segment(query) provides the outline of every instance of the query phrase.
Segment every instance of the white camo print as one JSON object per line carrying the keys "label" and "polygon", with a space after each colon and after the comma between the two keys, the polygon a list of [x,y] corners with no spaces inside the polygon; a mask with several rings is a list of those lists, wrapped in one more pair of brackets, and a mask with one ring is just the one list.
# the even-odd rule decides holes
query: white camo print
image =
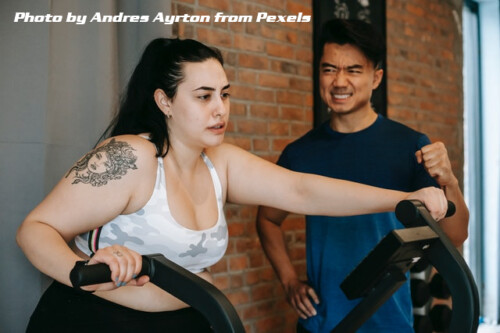
{"label": "white camo print", "polygon": [[[192,230],[184,227],[175,221],[168,205],[162,158],[158,158],[158,167],[154,192],[145,206],[137,212],[127,215],[120,215],[103,226],[98,245],[101,248],[115,244],[123,245],[141,254],[151,254],[158,253],[162,254],[167,258],[194,273],[198,273],[220,260],[226,251],[228,240],[228,231],[223,209],[221,184],[215,169],[213,165],[206,155],[202,154],[203,159],[209,169],[216,193],[219,217],[217,222],[212,228],[201,230]],[[91,253],[88,247],[88,232],[76,237],[75,242],[79,249],[88,255]]]}

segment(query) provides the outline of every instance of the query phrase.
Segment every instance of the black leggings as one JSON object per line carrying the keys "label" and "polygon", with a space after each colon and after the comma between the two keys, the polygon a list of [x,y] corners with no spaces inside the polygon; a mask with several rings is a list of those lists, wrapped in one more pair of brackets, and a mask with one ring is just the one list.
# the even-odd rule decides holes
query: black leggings
{"label": "black leggings", "polygon": [[43,295],[30,319],[27,330],[28,333],[35,332],[144,332],[213,332],[208,322],[199,312],[192,308],[187,308],[175,311],[155,312],[146,312],[130,309],[105,300],[91,294],[78,291],[57,282],[53,282]]}

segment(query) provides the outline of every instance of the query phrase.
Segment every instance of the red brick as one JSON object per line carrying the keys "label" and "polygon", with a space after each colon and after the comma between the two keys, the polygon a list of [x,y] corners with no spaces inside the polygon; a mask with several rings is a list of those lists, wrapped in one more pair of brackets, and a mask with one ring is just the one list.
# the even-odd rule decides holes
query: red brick
{"label": "red brick", "polygon": [[[240,207],[240,216],[243,218],[251,218],[253,221],[253,219],[256,215],[256,207],[254,206],[250,206],[246,205]],[[246,231],[255,234],[255,229],[251,227],[249,228],[247,224],[247,228]],[[250,226],[254,226],[253,222]]]}
{"label": "red brick", "polygon": [[281,119],[298,120],[304,120],[304,109],[301,107],[287,107],[283,106],[282,108],[281,106]]}
{"label": "red brick", "polygon": [[249,293],[246,291],[241,290],[237,290],[237,291],[226,292],[226,295],[230,302],[234,305],[239,305],[241,304],[248,303],[250,299]]}
{"label": "red brick", "polygon": [[273,317],[268,317],[264,319],[261,319],[256,322],[255,327],[257,332],[268,332],[274,329],[277,329],[282,326],[284,322],[284,318],[280,316],[271,316]]}
{"label": "red brick", "polygon": [[251,100],[254,98],[255,94],[255,90],[253,87],[245,85],[246,86],[236,84],[232,84],[230,90],[231,88],[231,98],[233,99],[246,100]]}
{"label": "red brick", "polygon": [[248,267],[248,261],[246,256],[242,255],[238,256],[232,257],[229,258],[229,269],[232,271],[236,271],[244,269]]}
{"label": "red brick", "polygon": [[238,76],[238,82],[243,83],[252,84],[256,84],[257,80],[257,74],[255,71],[251,70],[240,69],[239,68],[237,78]]}
{"label": "red brick", "polygon": [[258,56],[249,54],[245,54],[241,53],[238,56],[238,64],[243,67],[259,69],[263,70],[268,68],[268,61],[267,57],[263,56]]}
{"label": "red brick", "polygon": [[260,301],[262,302],[258,302],[255,306],[252,306],[248,307],[242,311],[242,318],[245,319],[251,319],[260,318],[265,316],[269,316],[269,314],[273,312],[275,303],[274,301]]}
{"label": "red brick", "polygon": [[263,252],[252,252],[254,253],[249,253],[248,255],[250,267],[256,268],[254,267],[260,267],[264,264],[265,260],[264,261],[264,256]]}
{"label": "red brick", "polygon": [[[292,74],[296,75],[299,71],[301,66],[295,63],[289,62],[291,61],[275,60],[271,60],[271,70],[279,73],[288,74]],[[292,58],[294,57],[289,57]]]}
{"label": "red brick", "polygon": [[256,102],[275,103],[276,99],[275,90],[265,89],[256,89],[255,92],[255,100]]}
{"label": "red brick", "polygon": [[297,74],[304,77],[312,77],[313,71],[312,63],[305,65],[298,65],[297,68]]}
{"label": "red brick", "polygon": [[269,139],[265,138],[261,139],[257,138],[254,138],[252,141],[253,150],[256,151],[269,151],[270,147],[270,143]]}
{"label": "red brick", "polygon": [[307,48],[299,48],[301,49],[297,49],[295,53],[295,59],[301,61],[305,62],[309,62],[309,63],[313,61],[313,51]]}
{"label": "red brick", "polygon": [[[281,0],[254,0],[255,3],[261,4],[280,10],[284,9],[283,8],[283,1]],[[274,15],[271,13],[273,12],[268,10],[267,12],[271,15]],[[263,11],[265,10],[260,10]]]}
{"label": "red brick", "polygon": [[304,259],[305,257],[305,247],[293,247],[288,250],[289,255],[291,260]]}
{"label": "red brick", "polygon": [[309,92],[313,91],[312,90],[312,81],[313,80],[294,77],[290,79],[290,87],[291,89]]}
{"label": "red brick", "polygon": [[296,106],[301,106],[306,104],[304,98],[304,94],[299,92],[285,91],[278,91],[277,94],[277,102],[281,104],[284,104]]}
{"label": "red brick", "polygon": [[230,1],[228,0],[198,0],[198,5],[203,6],[215,9],[218,11],[227,12],[230,8]]}
{"label": "red brick", "polygon": [[283,223],[282,226],[282,230],[286,231],[295,230],[300,230],[305,228],[305,220],[304,216],[300,215],[290,214]]}
{"label": "red brick", "polygon": [[236,250],[240,253],[246,253],[250,251],[260,250],[261,246],[258,237],[253,237],[255,238],[248,238],[240,239],[236,241]]}
{"label": "red brick", "polygon": [[281,75],[269,74],[262,73],[260,74],[259,75],[259,85],[262,86],[278,88],[285,88],[289,86],[289,78],[285,76]]}
{"label": "red brick", "polygon": [[241,116],[246,115],[246,111],[247,105],[243,103],[239,103],[234,101],[231,101],[230,108],[231,115],[237,116],[235,115],[237,115]]}
{"label": "red brick", "polygon": [[294,59],[294,50],[291,46],[285,45],[282,43],[267,42],[266,47],[266,51],[269,55],[283,58],[287,58]]}
{"label": "red brick", "polygon": [[226,136],[224,140],[227,143],[233,144],[241,148],[246,150],[250,150],[251,146],[251,142],[249,138],[232,136]]}
{"label": "red brick", "polygon": [[224,31],[198,27],[197,30],[197,36],[200,41],[209,44],[210,46],[227,47],[232,47],[232,39],[229,33]]}
{"label": "red brick", "polygon": [[[289,42],[286,30],[280,29],[280,28],[273,25],[260,24],[259,27],[261,35],[266,38],[278,41],[285,42]],[[295,37],[294,40],[294,44],[298,43],[297,42],[297,37]]]}
{"label": "red brick", "polygon": [[285,136],[290,135],[290,124],[285,122],[275,121],[277,122],[269,122],[268,125],[268,133],[276,136]]}
{"label": "red brick", "polygon": [[243,235],[245,231],[245,227],[244,223],[231,223],[229,224],[228,225],[229,235],[230,237],[234,237]]}
{"label": "red brick", "polygon": [[245,279],[246,285],[250,286],[260,282],[260,275],[258,270],[254,269],[250,270],[247,270],[245,274]]}
{"label": "red brick", "polygon": [[234,36],[234,46],[236,49],[243,50],[247,51],[260,52],[264,51],[265,47],[265,43],[262,39],[246,35],[243,35],[239,34]]}
{"label": "red brick", "polygon": [[282,152],[287,145],[293,141],[292,139],[274,139],[272,143],[272,149],[275,151]]}
{"label": "red brick", "polygon": [[264,284],[260,284],[253,287],[252,288],[250,293],[252,298],[252,301],[258,301],[266,299],[273,295],[275,287],[271,284],[270,283],[266,283]]}
{"label": "red brick", "polygon": [[302,124],[304,123],[295,123],[291,124],[291,135],[295,137],[300,137],[302,136],[312,129],[312,124],[308,122],[309,123]]}
{"label": "red brick", "polygon": [[298,40],[297,33],[292,31],[288,31],[287,33],[286,31],[286,41],[292,44],[297,44],[297,38]]}
{"label": "red brick", "polygon": [[227,260],[226,258],[222,258],[220,261],[210,267],[210,271],[213,273],[227,272]]}
{"label": "red brick", "polygon": [[229,279],[227,275],[216,275],[218,276],[213,276],[214,282],[213,284],[219,289],[221,290],[225,290],[229,288]]}
{"label": "red brick", "polygon": [[257,104],[255,103],[250,106],[250,115],[254,117],[256,117],[268,119],[275,119],[279,118],[279,111],[278,106],[274,105],[262,104]]}
{"label": "red brick", "polygon": [[303,4],[297,2],[289,1],[291,0],[287,1],[287,7],[286,5],[287,12],[292,13],[292,15],[298,14],[298,13],[302,12],[303,15],[312,15],[312,10],[311,6],[307,6]]}
{"label": "red brick", "polygon": [[257,135],[266,133],[266,127],[267,127],[265,122],[252,120],[244,119],[240,119],[237,123],[237,129],[238,133],[243,134],[252,134]]}
{"label": "red brick", "polygon": [[409,14],[414,15],[414,16],[423,18],[426,14],[426,12],[422,7],[418,7],[410,3],[409,2],[406,6],[406,8]]}
{"label": "red brick", "polygon": [[232,274],[230,276],[230,287],[234,289],[235,288],[239,288],[243,287],[244,283],[243,282],[243,275],[242,273]]}

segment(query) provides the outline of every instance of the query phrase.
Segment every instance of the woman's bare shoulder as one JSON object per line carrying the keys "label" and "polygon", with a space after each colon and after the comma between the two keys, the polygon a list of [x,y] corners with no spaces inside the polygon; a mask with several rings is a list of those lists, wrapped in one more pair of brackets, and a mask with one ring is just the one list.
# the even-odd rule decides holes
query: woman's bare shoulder
{"label": "woman's bare shoulder", "polygon": [[74,164],[64,177],[73,179],[73,184],[86,183],[98,187],[114,181],[125,178],[137,178],[133,175],[139,176],[145,174],[150,174],[152,169],[156,168],[156,153],[155,146],[147,140],[137,135],[121,135],[106,139],[99,143],[94,149],[90,151]]}

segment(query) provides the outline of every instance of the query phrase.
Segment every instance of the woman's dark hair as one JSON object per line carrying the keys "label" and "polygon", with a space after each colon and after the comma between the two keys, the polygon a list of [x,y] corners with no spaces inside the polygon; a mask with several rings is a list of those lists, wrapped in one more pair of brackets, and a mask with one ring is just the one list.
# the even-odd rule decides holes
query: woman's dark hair
{"label": "woman's dark hair", "polygon": [[178,39],[159,38],[151,41],[145,49],[143,54],[131,77],[117,113],[99,140],[118,135],[129,134],[150,133],[150,140],[157,147],[157,156],[165,156],[168,152],[170,145],[165,115],[158,107],[154,99],[154,93],[156,89],[162,89],[169,98],[174,98],[179,85],[184,79],[183,64],[187,62],[197,63],[210,59],[217,59],[223,66],[223,59],[219,50],[207,46],[197,41],[189,39],[182,40]]}
{"label": "woman's dark hair", "polygon": [[320,49],[322,54],[326,43],[335,43],[341,45],[350,44],[359,48],[364,55],[372,62],[375,68],[381,68],[383,62],[385,57],[385,42],[381,34],[377,31],[375,27],[370,24],[360,20],[352,19],[333,19],[328,21],[323,25],[320,36]]}

